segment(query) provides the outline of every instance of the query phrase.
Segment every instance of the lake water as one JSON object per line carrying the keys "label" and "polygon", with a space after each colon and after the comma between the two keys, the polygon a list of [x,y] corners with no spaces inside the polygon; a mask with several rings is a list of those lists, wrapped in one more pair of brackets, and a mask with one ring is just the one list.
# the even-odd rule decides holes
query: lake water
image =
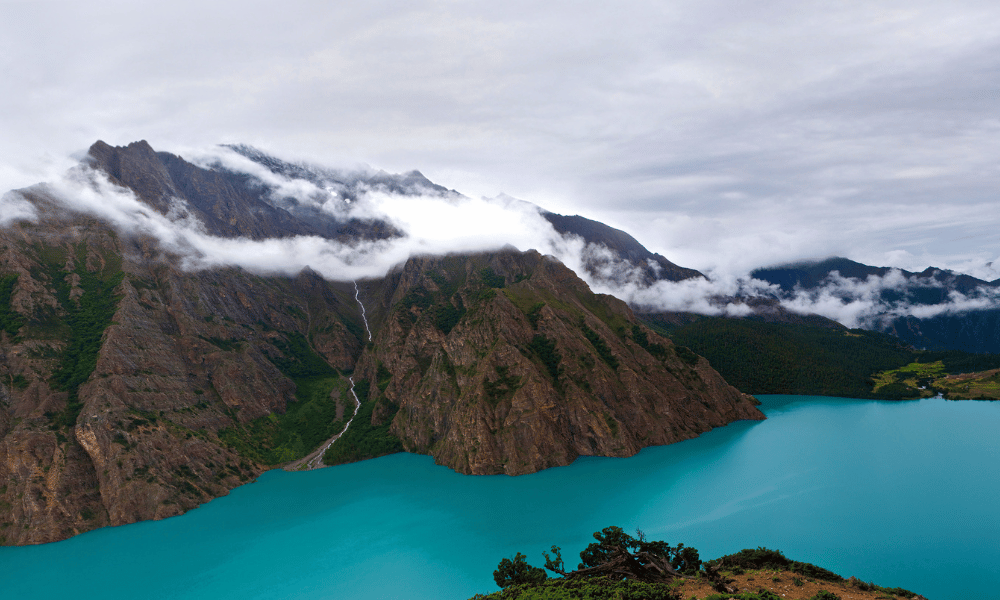
{"label": "lake water", "polygon": [[736,423],[683,443],[648,449],[629,459],[584,458],[569,466],[522,477],[469,477],[435,465],[431,458],[404,454],[305,473],[272,472],[179,518],[99,530],[59,543],[24,548],[0,548],[0,598],[203,599],[344,598],[465,599],[477,592],[496,591],[491,574],[501,558],[522,551],[535,566],[543,564],[542,551],[559,544],[569,567],[595,531],[608,525],[642,529],[649,538],[695,546],[705,559],[757,546],[782,549],[789,558],[816,563],[840,574],[911,589],[935,600],[1000,597],[1000,442],[1000,403],[929,400],[895,403],[798,396],[762,397],[768,421]]}

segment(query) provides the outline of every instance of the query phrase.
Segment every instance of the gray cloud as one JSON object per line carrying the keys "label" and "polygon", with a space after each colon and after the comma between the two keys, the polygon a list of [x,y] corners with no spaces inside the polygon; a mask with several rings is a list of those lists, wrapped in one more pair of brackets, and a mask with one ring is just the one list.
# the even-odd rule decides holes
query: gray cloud
{"label": "gray cloud", "polygon": [[510,193],[562,213],[580,213],[629,230],[644,244],[680,264],[732,277],[764,264],[837,254],[866,262],[919,270],[931,264],[987,276],[996,257],[1000,216],[992,207],[999,174],[1000,122],[995,113],[1000,63],[1000,7],[984,0],[949,2],[878,0],[866,3],[700,1],[605,3],[372,2],[364,4],[229,2],[2,2],[0,60],[6,91],[0,99],[0,187],[5,190],[52,178],[65,167],[64,157],[100,138],[118,145],[142,138],[165,150],[231,141],[252,143],[295,157],[335,164],[366,163],[397,172],[419,169],[433,181],[477,197]]}

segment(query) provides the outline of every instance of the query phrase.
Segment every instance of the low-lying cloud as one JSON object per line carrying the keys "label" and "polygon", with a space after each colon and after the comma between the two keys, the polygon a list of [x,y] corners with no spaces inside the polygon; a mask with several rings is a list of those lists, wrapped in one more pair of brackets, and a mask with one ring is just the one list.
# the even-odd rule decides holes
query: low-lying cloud
{"label": "low-lying cloud", "polygon": [[[909,276],[898,270],[860,280],[831,273],[818,287],[788,291],[750,276],[721,271],[682,281],[650,280],[649,273],[660,269],[652,260],[648,265],[630,263],[602,245],[588,244],[579,236],[558,234],[536,205],[503,195],[493,198],[470,198],[416,181],[408,187],[378,183],[375,171],[317,171],[308,178],[283,176],[234,152],[218,148],[193,154],[196,163],[254,176],[275,206],[310,207],[340,219],[380,219],[393,225],[403,235],[383,240],[358,239],[348,242],[307,235],[261,240],[221,237],[210,234],[181,198],[175,198],[165,216],[145,204],[130,190],[111,183],[103,172],[81,165],[37,189],[67,209],[97,216],[121,231],[156,238],[165,250],[179,257],[183,268],[194,270],[233,266],[260,273],[293,275],[308,267],[332,281],[380,277],[412,256],[496,250],[507,246],[535,250],[554,256],[576,272],[597,292],[611,294],[642,310],[682,312],[737,317],[751,315],[762,299],[795,314],[818,314],[851,327],[876,328],[898,317],[930,318],[939,315],[1000,307],[1000,289],[984,286],[964,293],[948,287],[946,279]],[[39,218],[37,208],[17,191],[0,196],[0,225]],[[938,302],[920,301],[913,293],[927,287],[941,290]]]}
{"label": "low-lying cloud", "polygon": [[[331,280],[350,280],[383,276],[388,270],[415,255],[483,251],[511,245],[522,249],[535,248],[544,251],[558,251],[567,246],[533,205],[502,200],[468,199],[457,200],[438,196],[403,196],[377,191],[365,194],[362,201],[349,203],[318,187],[286,181],[276,182],[282,194],[311,200],[338,217],[384,218],[406,234],[402,237],[385,240],[359,240],[349,243],[308,235],[260,240],[212,236],[188,209],[184,200],[176,198],[165,216],[139,200],[132,191],[111,183],[103,173],[81,166],[42,188],[54,199],[70,210],[95,215],[122,231],[156,238],[166,250],[179,256],[183,267],[194,270],[225,266],[238,266],[254,272],[294,274],[308,267]],[[22,196],[13,193],[10,201],[0,205],[0,215],[8,221],[30,218]]]}
{"label": "low-lying cloud", "polygon": [[[905,275],[902,271],[894,269],[882,276],[870,275],[864,280],[844,277],[835,270],[815,289],[795,289],[792,293],[781,298],[781,305],[790,311],[801,314],[819,314],[837,321],[849,327],[872,328],[887,324],[894,319],[907,316],[926,319],[941,315],[1000,308],[1000,288],[988,286],[979,286],[967,293],[948,288],[947,283],[936,279]],[[939,289],[944,297],[941,301],[932,303],[921,302],[913,295],[923,289]]]}

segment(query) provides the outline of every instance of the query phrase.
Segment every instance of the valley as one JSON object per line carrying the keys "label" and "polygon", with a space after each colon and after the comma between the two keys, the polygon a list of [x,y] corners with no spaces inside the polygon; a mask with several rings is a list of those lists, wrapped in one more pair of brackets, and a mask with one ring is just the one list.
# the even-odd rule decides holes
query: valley
{"label": "valley", "polygon": [[[288,163],[243,146],[236,153],[255,166],[191,163],[141,142],[117,148],[98,142],[69,183],[43,184],[17,192],[37,213],[0,229],[0,374],[7,382],[0,394],[0,545],[29,545],[57,541],[102,528],[178,516],[252,482],[276,467],[302,472],[400,453],[423,454],[458,473],[470,475],[528,475],[577,463],[583,457],[633,457],[645,448],[690,440],[734,422],[764,420],[753,393],[902,400],[941,395],[954,399],[996,397],[1000,356],[968,351],[961,333],[937,336],[943,346],[918,349],[890,327],[852,328],[793,304],[834,285],[850,291],[862,277],[881,292],[871,310],[989,295],[989,284],[934,271],[904,274],[833,261],[812,270],[758,272],[772,291],[706,297],[708,310],[735,310],[739,315],[696,314],[625,300],[596,290],[670,290],[712,284],[703,273],[675,265],[623,232],[582,217],[567,217],[517,203],[520,216],[548,233],[544,246],[556,255],[510,246],[446,253],[399,253],[408,230],[366,204],[376,194],[453,206],[469,201],[414,172],[349,174]],[[94,193],[105,202],[100,208],[79,206],[71,199]],[[249,173],[263,166],[287,179],[261,179]],[[287,195],[291,180],[309,192]],[[380,253],[402,259],[389,265]],[[859,302],[845,290],[843,302]]]}

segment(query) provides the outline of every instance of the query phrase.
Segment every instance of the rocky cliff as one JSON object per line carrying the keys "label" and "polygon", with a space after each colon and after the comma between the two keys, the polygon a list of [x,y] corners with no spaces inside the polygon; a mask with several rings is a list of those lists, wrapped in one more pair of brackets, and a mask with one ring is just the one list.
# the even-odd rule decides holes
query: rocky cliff
{"label": "rocky cliff", "polygon": [[[728,386],[704,359],[665,340],[637,322],[627,306],[613,297],[596,295],[568,268],[535,252],[507,251],[473,255],[413,258],[383,278],[353,283],[327,281],[307,269],[295,277],[267,276],[233,268],[189,272],[155,240],[64,209],[43,185],[20,193],[38,208],[38,220],[0,227],[0,421],[0,544],[29,544],[59,540],[90,529],[176,515],[248,481],[267,468],[302,457],[343,428],[354,407],[347,375],[352,375],[363,403],[356,422],[328,455],[327,462],[355,460],[402,449],[427,454],[460,472],[518,474],[570,463],[579,455],[629,456],[645,446],[678,441],[738,419],[762,419],[751,398]],[[215,234],[254,237],[293,235],[308,224],[261,199],[263,193],[227,174],[199,168],[139,144],[120,149],[97,144],[90,163],[163,215],[178,198]],[[380,222],[337,224],[331,220],[310,235],[392,235]],[[368,307],[371,342],[354,294]]]}
{"label": "rocky cliff", "polygon": [[487,255],[418,258],[409,260],[398,276],[374,341],[361,356],[357,373],[377,384],[369,390],[372,399],[386,405],[385,416],[393,414],[390,430],[408,451],[430,454],[439,462],[464,473],[517,475],[569,463],[580,455],[631,456],[644,446],[673,443],[735,420],[763,418],[751,398],[730,387],[702,358],[660,337],[638,322],[626,304],[612,297],[592,293],[582,280],[560,263],[533,252],[506,251]]}

